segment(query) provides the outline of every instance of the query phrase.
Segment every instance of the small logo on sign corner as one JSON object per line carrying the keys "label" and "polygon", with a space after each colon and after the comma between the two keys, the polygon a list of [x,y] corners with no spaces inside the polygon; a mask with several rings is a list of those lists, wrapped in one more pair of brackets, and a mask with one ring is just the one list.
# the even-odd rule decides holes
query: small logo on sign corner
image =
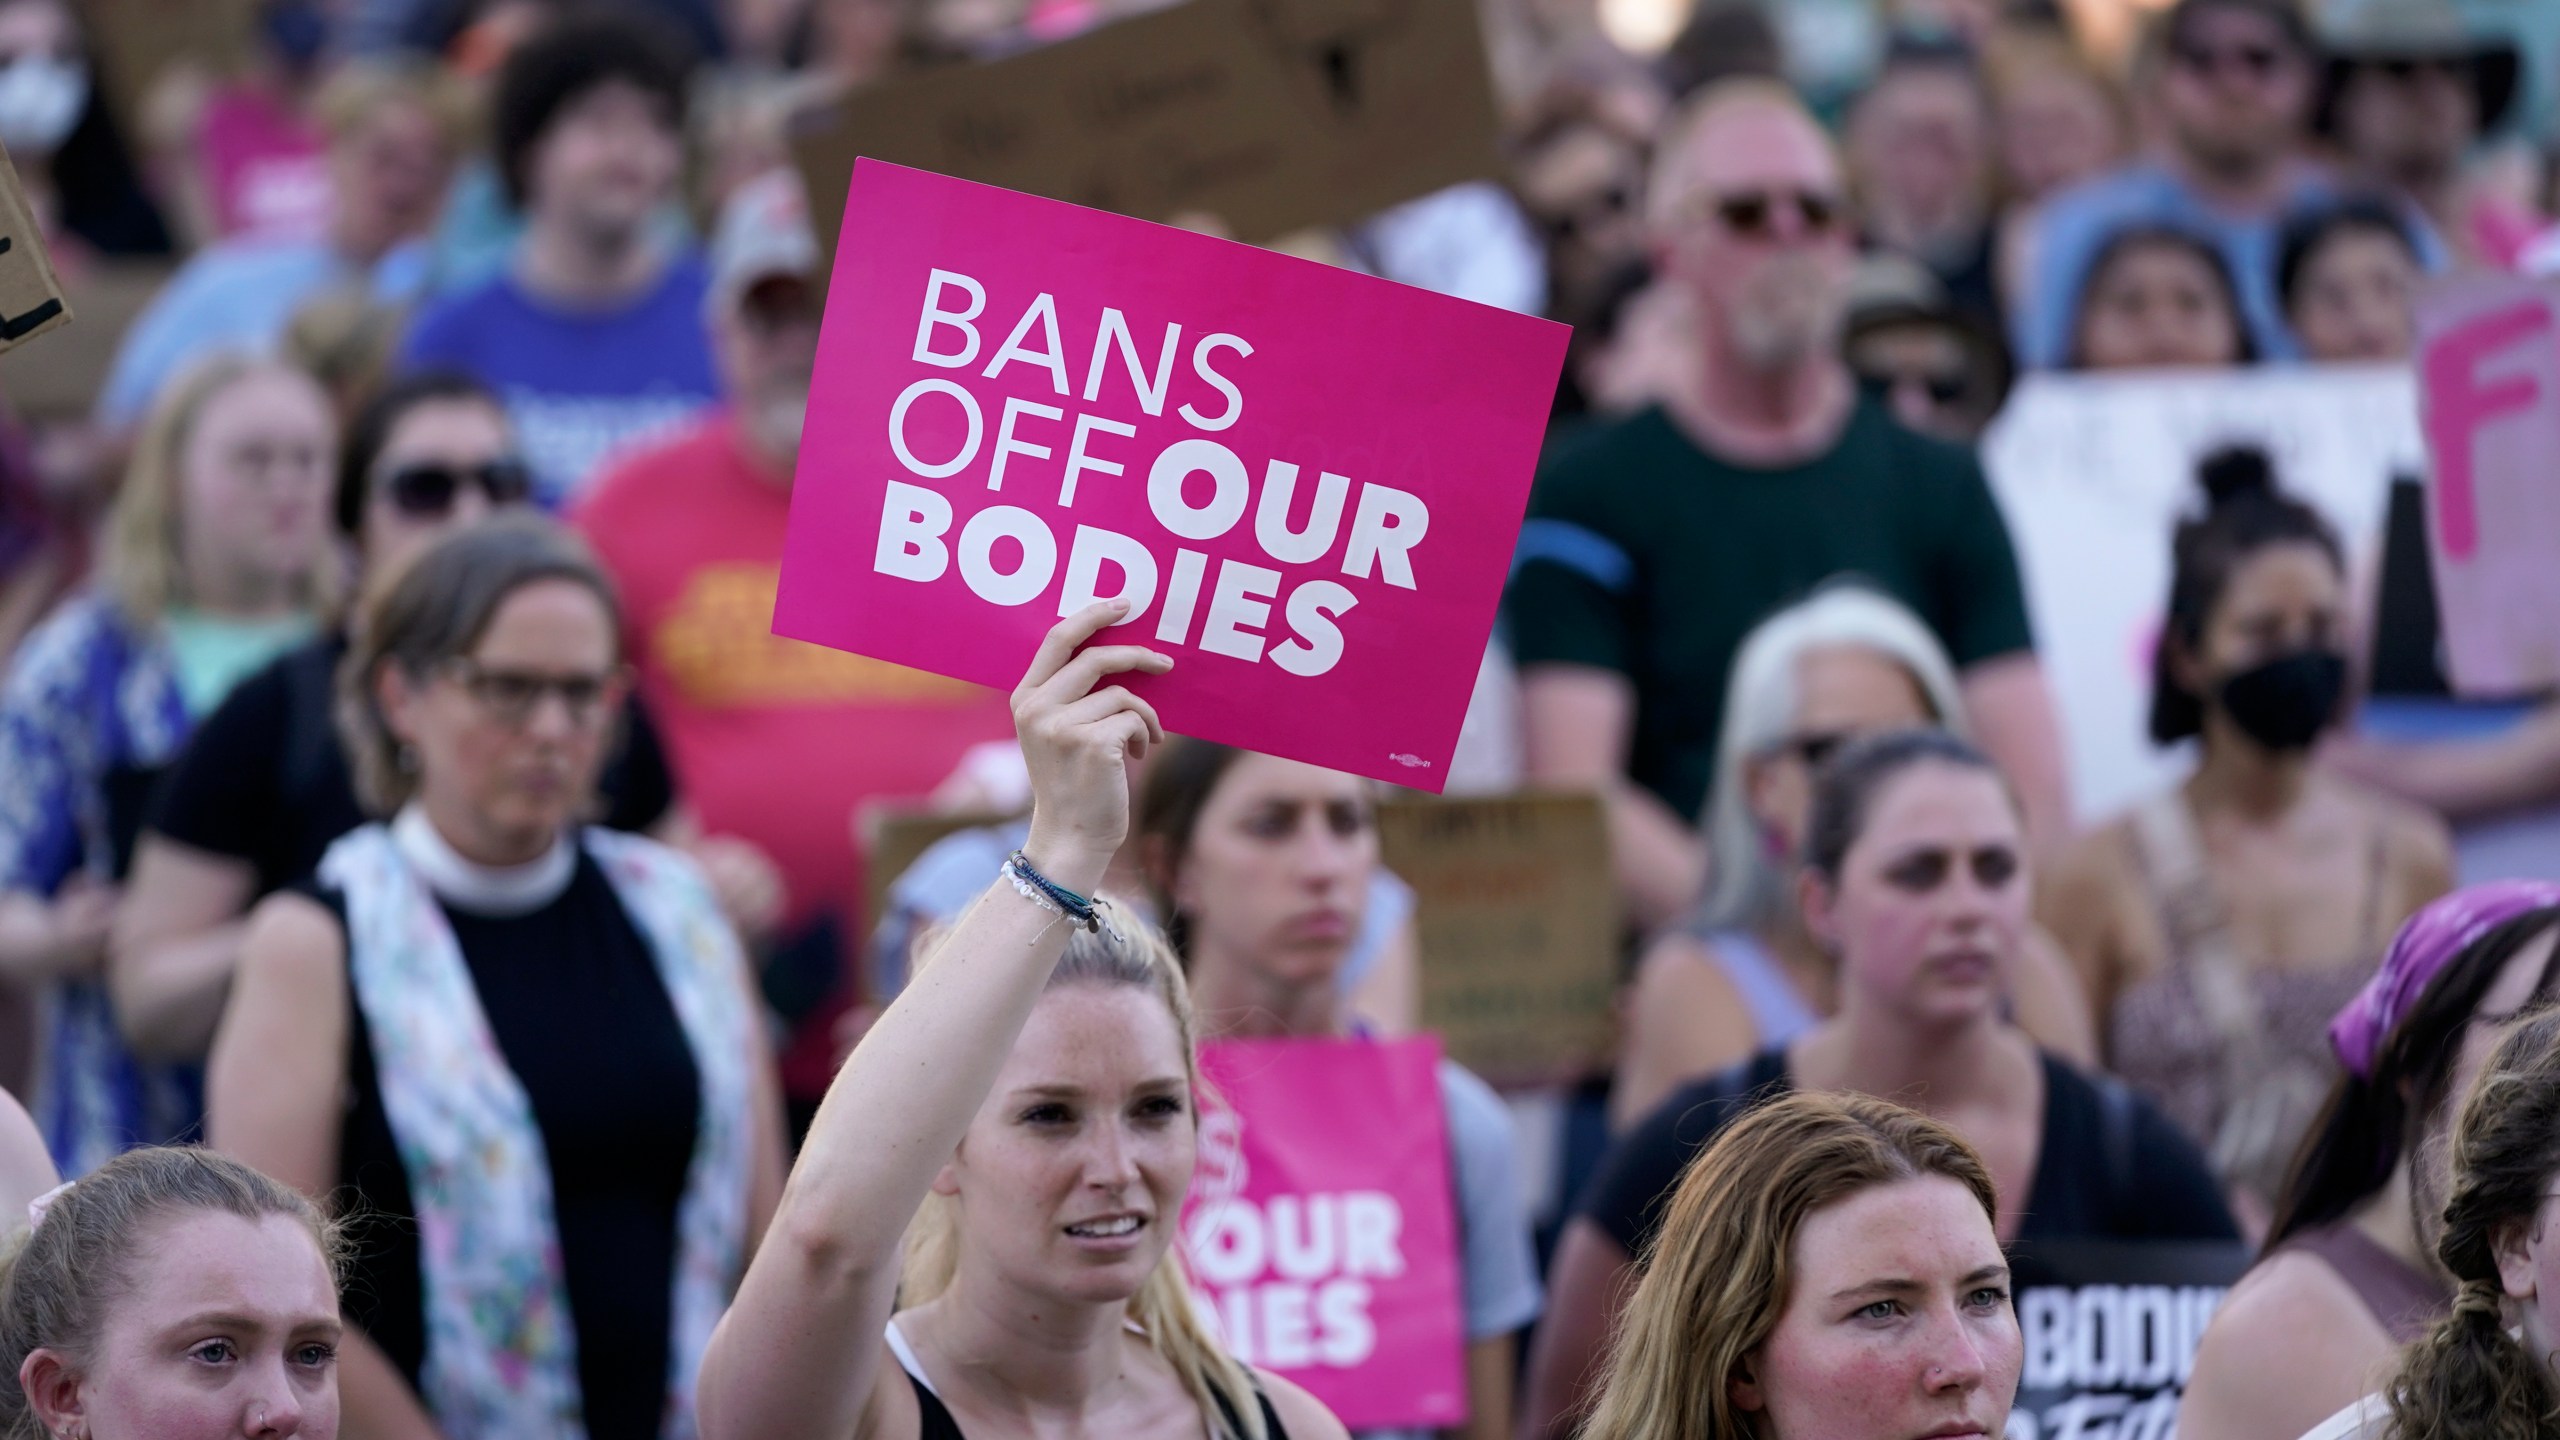
{"label": "small logo on sign corner", "polygon": [[1432,762],[1409,753],[1398,752],[1390,754],[1387,758],[1393,762],[1408,768],[1430,768]]}

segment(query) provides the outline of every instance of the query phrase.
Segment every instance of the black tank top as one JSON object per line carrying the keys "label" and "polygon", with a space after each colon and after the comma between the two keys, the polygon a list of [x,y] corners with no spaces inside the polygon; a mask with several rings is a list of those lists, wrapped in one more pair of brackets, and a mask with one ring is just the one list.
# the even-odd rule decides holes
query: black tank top
{"label": "black tank top", "polygon": [[[914,1390],[919,1412],[921,1440],[967,1440],[950,1411],[914,1370],[906,1367],[905,1358],[900,1356],[901,1365]],[[1257,1387],[1255,1395],[1270,1440],[1287,1440],[1287,1434],[1269,1398]],[[1214,1393],[1224,1436],[1240,1436],[1245,1432],[1241,1420],[1224,1394]]]}

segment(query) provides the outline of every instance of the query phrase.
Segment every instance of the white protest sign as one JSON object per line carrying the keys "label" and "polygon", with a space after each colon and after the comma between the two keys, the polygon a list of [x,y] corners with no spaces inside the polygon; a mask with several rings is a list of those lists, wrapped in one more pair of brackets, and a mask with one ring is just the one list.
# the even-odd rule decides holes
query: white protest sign
{"label": "white protest sign", "polygon": [[2169,589],[2171,540],[2178,521],[2202,507],[2196,462],[2219,447],[2244,442],[2268,449],[2284,490],[2318,507],[2337,529],[2350,555],[2364,554],[2378,539],[2392,476],[2424,473],[2425,457],[2413,375],[2403,367],[2274,367],[2253,370],[2109,376],[2036,375],[2023,382],[1983,442],[1982,459],[2016,545],[2042,665],[2057,698],[2078,819],[2098,821],[2181,776],[2190,762],[2185,748],[2161,750],[2147,736],[2152,664]]}

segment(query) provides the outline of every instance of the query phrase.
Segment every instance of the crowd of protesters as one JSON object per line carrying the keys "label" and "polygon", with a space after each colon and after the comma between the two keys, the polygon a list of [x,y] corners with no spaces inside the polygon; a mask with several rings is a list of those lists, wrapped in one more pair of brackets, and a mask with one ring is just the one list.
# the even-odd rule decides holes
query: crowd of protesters
{"label": "crowd of protesters", "polygon": [[[158,274],[78,406],[0,405],[0,1439],[356,1435],[407,1440],[1346,1434],[1311,1390],[1243,1355],[1174,1246],[1215,1110],[1202,1059],[1214,1046],[1390,1044],[1425,1027],[1420,900],[1382,856],[1382,784],[1177,734],[1121,683],[1173,658],[1093,640],[1111,603],[1062,619],[1011,696],[771,633],[838,216],[812,213],[791,135],[851,89],[997,61],[1162,6],[1150,0],[256,0],[232,46],[134,74],[135,18],[59,0],[0,0],[0,136],[65,289]],[[1617,0],[1482,0],[1503,171],[1281,248],[1575,326],[1538,474],[1453,771],[1453,792],[1582,791],[1602,813],[1623,980],[1615,1066],[1530,1097],[1439,1059],[1434,1134],[1446,1151],[1465,1440],[2001,1434],[2022,1374],[2012,1266],[2058,1243],[2220,1247],[2239,1277],[2195,1350],[2179,1428],[2195,1440],[2555,1435],[2560,1269],[2541,1217],[2560,1167],[2560,852],[2476,884],[2455,833],[2560,804],[2560,704],[2416,735],[2360,723],[2385,696],[2450,700],[2417,529],[2423,482],[2396,480],[2381,554],[2297,489],[2282,447],[2208,448],[2174,534],[2121,536],[2170,575],[2147,666],[2150,740],[2192,765],[2114,817],[2075,808],[2066,710],[1980,442],[2029,376],[2099,387],[2258,366],[2344,376],[2412,362],[2420,291],[2446,275],[2560,271],[2560,29],[2455,0],[1693,0],[1643,45]],[[882,815],[954,820],[917,859],[886,863]]]}

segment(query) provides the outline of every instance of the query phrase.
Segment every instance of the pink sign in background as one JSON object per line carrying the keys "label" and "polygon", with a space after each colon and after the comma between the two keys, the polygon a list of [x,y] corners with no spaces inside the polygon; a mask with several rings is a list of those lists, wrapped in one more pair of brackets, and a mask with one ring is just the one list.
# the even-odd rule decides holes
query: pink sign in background
{"label": "pink sign in background", "polygon": [[1203,1107],[1200,1158],[1181,1224],[1186,1265],[1227,1346],[1239,1357],[1302,1384],[1353,1429],[1457,1425],[1467,1416],[1462,1273],[1436,1039],[1300,1040],[1221,1042],[1202,1047],[1201,1063],[1215,1093]]}
{"label": "pink sign in background", "polygon": [[2430,543],[2450,679],[2464,695],[2512,697],[2559,687],[2560,683],[2560,505],[2553,458],[2560,455],[2560,294],[2534,281],[2510,276],[2477,276],[2450,281],[2426,291],[2419,304],[2419,377],[2423,421],[2432,467],[2427,491]]}
{"label": "pink sign in background", "polygon": [[776,633],[998,687],[1015,683],[1045,631],[1088,598],[1126,594],[1137,610],[1100,640],[1147,644],[1176,658],[1169,675],[1126,679],[1174,731],[1440,791],[1519,530],[1568,331],[1562,326],[1236,243],[865,159],[856,165],[821,336],[775,614]]}

